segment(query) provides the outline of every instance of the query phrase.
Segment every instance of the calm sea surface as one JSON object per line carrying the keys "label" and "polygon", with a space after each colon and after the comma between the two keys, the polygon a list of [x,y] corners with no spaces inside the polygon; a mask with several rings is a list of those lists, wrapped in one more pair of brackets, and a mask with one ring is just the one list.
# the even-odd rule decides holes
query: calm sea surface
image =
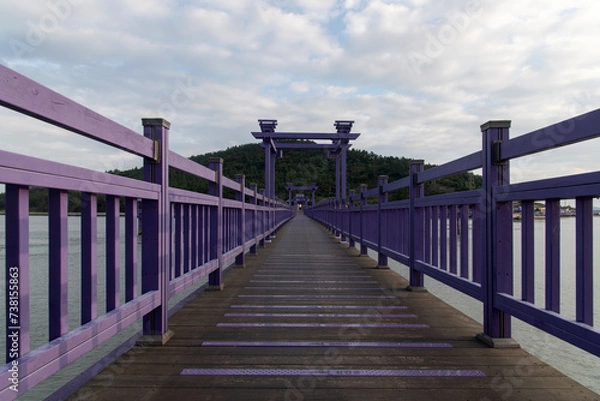
{"label": "calm sea surface", "polygon": [[[600,393],[600,359],[513,318],[513,337],[528,351],[596,392]],[[46,216],[31,216],[30,223],[31,309],[31,350],[46,343],[48,335],[47,303],[48,295],[48,225]],[[562,218],[561,223],[561,278],[562,282],[561,309],[568,317],[575,318],[574,298],[575,279],[574,275],[575,255],[574,218]],[[79,327],[80,304],[79,273],[80,259],[80,219],[76,217],[69,217],[69,328]],[[465,313],[481,323],[481,303],[426,277],[426,286],[429,291]],[[98,221],[98,315],[105,312],[104,299],[104,245],[105,239],[104,220],[101,216]],[[85,368],[94,359],[110,350],[140,329],[137,325],[90,357],[74,365],[64,375],[75,374]],[[544,249],[543,240],[545,225],[544,220],[536,220],[535,227],[536,249],[536,277],[544,278]],[[595,327],[600,327],[600,255],[597,251],[594,256],[595,280]],[[68,379],[59,377],[49,381],[36,392],[31,392],[24,399],[39,399],[44,392],[50,392]],[[521,225],[517,221],[514,225],[515,251],[515,270],[519,271],[520,261],[520,243]],[[0,216],[0,263],[5,266],[5,229],[4,216]],[[542,280],[538,280],[536,291],[536,304],[543,305],[544,284]],[[4,297],[0,298],[0,334],[5,332],[4,305]],[[600,242],[600,217],[594,217],[594,243]],[[390,266],[396,271],[406,277],[409,272],[405,266],[391,262]],[[5,270],[0,268],[0,284],[4,293]],[[520,276],[515,277],[515,294],[520,295]],[[0,339],[0,349],[4,355],[5,339],[3,333]],[[125,257],[123,248],[120,257]],[[123,277],[120,288],[124,288]],[[124,230],[123,222],[120,229]]]}

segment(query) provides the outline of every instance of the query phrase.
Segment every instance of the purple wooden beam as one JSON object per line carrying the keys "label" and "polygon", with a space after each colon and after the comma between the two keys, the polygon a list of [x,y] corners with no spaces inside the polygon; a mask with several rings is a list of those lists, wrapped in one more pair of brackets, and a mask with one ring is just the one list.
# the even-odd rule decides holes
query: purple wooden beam
{"label": "purple wooden beam", "polygon": [[160,293],[160,305],[143,317],[143,334],[157,339],[157,343],[164,344],[169,337],[167,314],[168,310],[168,271],[170,263],[169,257],[170,229],[169,172],[168,154],[169,144],[168,138],[170,123],[162,119],[143,119],[144,137],[154,140],[160,156],[157,162],[148,159],[144,160],[144,180],[161,185],[161,192],[158,201],[143,200],[142,207],[142,294],[155,290]]}
{"label": "purple wooden beam", "polygon": [[424,250],[423,261],[426,263],[431,264],[432,248],[432,207],[428,206],[430,207],[425,207],[424,216]]}
{"label": "purple wooden beam", "polygon": [[176,236],[177,226],[177,222],[176,211],[179,204],[170,199],[169,212],[169,216],[168,241],[168,251],[167,249],[169,260],[167,270],[167,281],[173,280],[176,276],[177,262],[176,263],[177,245]]}
{"label": "purple wooden beam", "polygon": [[68,213],[68,191],[50,190],[49,193],[49,277],[49,342],[67,333],[68,329]]}
{"label": "purple wooden beam", "polygon": [[200,254],[199,231],[200,230],[199,223],[199,213],[200,205],[192,205],[191,214],[191,269],[193,270],[202,264],[199,261]]}
{"label": "purple wooden beam", "polygon": [[366,225],[365,221],[364,209],[367,205],[367,199],[363,196],[367,189],[367,184],[361,184],[360,187],[361,198],[360,203],[360,255],[368,255],[368,249],[365,243],[366,235]]}
{"label": "purple wooden beam", "polygon": [[120,300],[120,223],[120,198],[112,196],[107,196],[106,199],[106,311],[109,312],[119,306]]}
{"label": "purple wooden beam", "polygon": [[494,190],[495,187],[509,183],[509,173],[508,164],[499,164],[495,152],[495,142],[499,141],[508,140],[510,121],[491,121],[481,126],[483,141],[482,151],[483,173],[483,203],[482,211],[485,215],[485,225],[484,238],[486,258],[483,273],[482,288],[484,307],[484,332],[481,338],[485,341],[489,339],[493,344],[494,338],[511,338],[511,327],[510,316],[494,306],[494,298],[496,291],[512,294],[512,202],[501,203],[496,197]]}
{"label": "purple wooden beam", "polygon": [[448,270],[448,233],[447,229],[448,225],[448,207],[445,205],[439,207],[440,227],[440,259],[439,268],[442,270]]}
{"label": "purple wooden beam", "polygon": [[388,175],[380,175],[378,178],[379,195],[378,198],[377,221],[377,236],[378,268],[388,268],[388,257],[383,253],[384,229],[384,225],[387,226],[388,222],[384,222],[384,212],[382,208],[384,203],[388,202],[388,194],[382,191],[382,187],[387,184],[388,180]]}
{"label": "purple wooden beam", "polygon": [[576,304],[576,318],[578,322],[582,322],[589,325],[593,325],[593,290],[594,286],[593,271],[593,198],[576,198]]}
{"label": "purple wooden beam", "polygon": [[208,246],[207,244],[210,233],[208,229],[209,220],[209,214],[210,207],[206,206],[200,206],[198,214],[198,226],[199,230],[198,235],[199,250],[198,248],[199,257],[198,266],[202,266],[209,261]]}
{"label": "purple wooden beam", "polygon": [[417,175],[417,183],[423,183],[429,181],[435,180],[449,176],[466,171],[478,169],[482,167],[482,160],[481,151],[477,151],[477,152],[435,167],[421,172]]}
{"label": "purple wooden beam", "polygon": [[173,239],[172,250],[174,261],[172,269],[173,271],[171,278],[172,279],[182,276],[182,209],[183,205],[179,203],[172,203],[173,217]]}
{"label": "purple wooden beam", "polygon": [[348,239],[350,248],[355,248],[354,232],[356,229],[354,222],[355,208],[355,204],[354,200],[352,200],[355,194],[353,190],[349,191],[348,210],[347,212],[348,216]]}
{"label": "purple wooden beam", "polygon": [[431,212],[431,264],[434,266],[439,267],[439,232],[439,206],[433,206]]}
{"label": "purple wooden beam", "polygon": [[246,232],[246,204],[244,192],[245,186],[245,175],[239,174],[235,176],[235,180],[239,183],[240,187],[240,192],[236,193],[236,199],[241,202],[241,215],[238,222],[238,235],[237,242],[242,246],[242,250],[240,254],[236,257],[236,265],[241,267],[245,267],[246,240],[245,236]]}
{"label": "purple wooden beam", "polygon": [[[484,248],[485,244],[484,240],[485,222],[484,214],[482,212],[482,208],[481,203],[473,204],[472,228],[472,261],[473,265],[472,272],[472,281],[481,284],[483,267],[485,262]],[[481,297],[477,298],[481,300]]]}
{"label": "purple wooden beam", "polygon": [[265,192],[266,196],[270,196],[271,189],[270,188],[272,180],[271,177],[272,172],[271,168],[272,164],[270,159],[274,157],[273,154],[272,149],[269,147],[265,147]]}
{"label": "purple wooden beam", "polygon": [[188,273],[191,269],[191,246],[192,248],[191,239],[191,205],[186,203],[183,207],[183,270],[183,274]]}
{"label": "purple wooden beam", "polygon": [[153,143],[142,137],[137,133],[119,124],[28,78],[0,64],[0,105],[87,137],[141,156],[150,158],[154,157]]}
{"label": "purple wooden beam", "polygon": [[337,140],[342,139],[349,140],[353,140],[357,139],[360,135],[360,133],[313,133],[291,132],[276,132],[251,132],[254,138],[259,139],[267,138],[282,139],[309,140]]}
{"label": "purple wooden beam", "polygon": [[521,296],[523,300],[533,303],[535,302],[535,261],[534,257],[535,253],[534,236],[534,201],[522,201],[521,206],[521,264],[522,268],[521,277]]}
{"label": "purple wooden beam", "polygon": [[[336,144],[330,144],[308,143],[287,143],[277,143],[277,147],[279,151],[288,150],[305,150],[309,149],[316,150],[328,150],[332,152],[336,151],[340,149],[340,145]],[[272,146],[268,144],[262,143],[258,145],[262,148],[268,148]],[[348,148],[352,147],[349,143]]]}
{"label": "purple wooden beam", "polygon": [[255,240],[254,244],[250,248],[250,253],[256,255],[258,252],[258,245],[259,241],[258,236],[259,236],[258,227],[259,222],[258,219],[259,214],[258,207],[258,188],[256,183],[251,183],[250,188],[253,193],[252,198],[253,209],[252,212],[251,237]]}
{"label": "purple wooden beam", "polygon": [[600,108],[588,113],[545,127],[524,135],[521,135],[508,141],[504,142],[500,146],[500,156],[503,160],[519,157],[570,144],[597,137],[600,135],[599,125],[600,123]]}
{"label": "purple wooden beam", "polygon": [[138,269],[138,229],[137,225],[138,215],[138,200],[134,198],[126,198],[125,201],[125,301],[128,302],[134,299],[138,293],[137,275]]}
{"label": "purple wooden beam", "polygon": [[[408,226],[409,234],[409,250],[410,266],[409,289],[415,289],[424,288],[424,277],[423,273],[415,269],[415,260],[423,260],[424,252],[424,224],[423,220],[424,216],[423,209],[415,207],[415,199],[424,197],[424,185],[415,183],[417,174],[424,170],[424,160],[412,160],[410,166],[409,177],[412,177],[411,184],[409,188],[410,203],[409,210],[409,222]],[[404,235],[399,238],[395,240],[403,240]]]}
{"label": "purple wooden beam", "polygon": [[457,222],[457,209],[458,211],[457,205],[454,204],[449,207],[449,271],[454,274],[458,273],[457,272],[457,229],[458,231]]}
{"label": "purple wooden beam", "polygon": [[30,352],[30,286],[29,251],[29,190],[27,186],[6,185],[5,211],[6,255],[5,259],[6,265],[5,277],[6,335],[7,344],[6,349],[6,361],[11,362]]}
{"label": "purple wooden beam", "polygon": [[97,243],[97,195],[90,193],[82,193],[81,196],[81,325],[86,324],[97,317],[97,258],[98,254]]}
{"label": "purple wooden beam", "polygon": [[213,241],[211,241],[211,245],[214,249],[218,265],[217,269],[209,274],[209,286],[213,289],[224,289],[222,278],[223,270],[223,189],[221,177],[223,176],[223,159],[216,157],[214,157],[209,160],[209,168],[215,171],[216,177],[216,183],[212,184],[209,184],[209,193],[218,198],[218,205],[214,211],[213,222],[211,229]]}
{"label": "purple wooden beam", "polygon": [[546,309],[556,312],[560,312],[560,200],[556,199],[548,199],[546,202],[546,236],[545,241],[546,257],[545,302]]}
{"label": "purple wooden beam", "polygon": [[259,193],[260,199],[258,204],[260,207],[258,213],[258,234],[260,237],[259,244],[260,248],[265,246],[266,238],[265,231],[266,233],[266,212],[264,208],[266,204],[265,199],[265,190],[260,188]]}
{"label": "purple wooden beam", "polygon": [[469,277],[469,219],[470,209],[469,205],[461,205],[460,210],[460,223],[461,221],[460,230],[460,276],[466,279],[470,278]]}
{"label": "purple wooden beam", "polygon": [[344,144],[341,148],[340,161],[340,169],[339,173],[340,175],[341,199],[345,201],[348,195],[347,192],[347,154],[348,146]]}

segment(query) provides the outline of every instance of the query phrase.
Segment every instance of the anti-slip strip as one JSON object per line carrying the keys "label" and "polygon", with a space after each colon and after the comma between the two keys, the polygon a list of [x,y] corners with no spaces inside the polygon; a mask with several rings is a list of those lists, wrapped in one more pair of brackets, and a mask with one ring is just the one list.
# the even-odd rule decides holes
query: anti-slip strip
{"label": "anti-slip strip", "polygon": [[415,318],[418,316],[414,314],[346,314],[324,313],[225,313],[224,317],[285,317],[316,318]]}
{"label": "anti-slip strip", "polygon": [[217,323],[217,327],[225,327],[268,328],[387,328],[410,329],[416,329],[429,328],[429,325],[423,324],[398,324],[394,323],[386,324],[379,324],[341,323],[264,323]]}
{"label": "anti-slip strip", "polygon": [[410,370],[365,370],[343,369],[325,369],[321,370],[317,369],[214,369],[188,368],[181,371],[180,375],[185,376],[311,376],[315,377],[320,376],[345,377],[484,377],[485,375],[481,370],[428,370],[424,369]]}
{"label": "anti-slip strip", "polygon": [[289,294],[281,295],[276,294],[272,295],[265,294],[247,295],[242,294],[237,296],[240,298],[279,298],[302,299],[394,299],[397,297],[391,296],[367,295],[287,295]]}
{"label": "anti-slip strip", "polygon": [[287,291],[285,290],[294,291],[309,291],[313,290],[324,291],[381,291],[385,289],[381,287],[290,287],[268,286],[247,286],[243,289],[256,290],[276,290]]}
{"label": "anti-slip strip", "polygon": [[265,280],[262,279],[258,280],[250,280],[251,283],[284,283],[289,284],[293,283],[296,284],[300,283],[319,284],[375,284],[379,282],[375,281],[350,280]]}
{"label": "anti-slip strip", "polygon": [[418,342],[352,342],[330,341],[205,341],[200,345],[206,347],[328,347],[351,348],[453,348],[449,343]]}
{"label": "anti-slip strip", "polygon": [[369,305],[255,305],[246,304],[242,305],[231,305],[230,308],[244,308],[267,309],[355,309],[378,310],[384,309],[388,310],[399,309],[408,309],[408,306],[398,305],[377,306]]}

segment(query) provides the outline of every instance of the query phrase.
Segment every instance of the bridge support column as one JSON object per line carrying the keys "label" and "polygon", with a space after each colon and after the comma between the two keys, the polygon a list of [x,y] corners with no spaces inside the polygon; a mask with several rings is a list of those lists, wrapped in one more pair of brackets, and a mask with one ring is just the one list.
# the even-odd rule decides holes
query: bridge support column
{"label": "bridge support column", "polygon": [[168,138],[170,123],[162,119],[143,119],[144,136],[155,141],[156,151],[156,160],[144,159],[144,179],[149,182],[159,184],[161,188],[159,199],[155,201],[142,200],[142,293],[157,291],[160,295],[160,306],[143,317],[143,334],[137,342],[142,345],[163,345],[171,338],[174,333],[168,329],[168,307],[170,252],[170,228],[169,171],[169,162],[168,158],[169,148]]}
{"label": "bridge support column", "polygon": [[519,345],[511,338],[511,324],[510,315],[494,307],[494,295],[498,292],[509,294],[513,294],[513,258],[512,235],[512,202],[502,202],[495,193],[494,188],[503,185],[510,184],[508,162],[504,163],[500,160],[499,155],[496,151],[498,142],[509,139],[509,133],[510,121],[490,121],[481,126],[483,137],[482,159],[483,163],[483,202],[482,211],[485,215],[484,219],[483,242],[485,246],[485,255],[482,284],[484,315],[484,332],[476,336],[483,342],[494,347],[514,347]]}
{"label": "bridge support column", "polygon": [[[377,240],[378,252],[378,262],[377,269],[389,269],[388,262],[388,257],[383,254],[383,242],[385,237],[384,228],[384,221],[385,223],[384,213],[382,208],[383,204],[388,201],[388,194],[383,191],[383,186],[387,184],[389,176],[385,175],[378,176],[379,195],[378,202],[377,216],[378,224],[378,236]],[[387,228],[387,221],[385,225]]]}

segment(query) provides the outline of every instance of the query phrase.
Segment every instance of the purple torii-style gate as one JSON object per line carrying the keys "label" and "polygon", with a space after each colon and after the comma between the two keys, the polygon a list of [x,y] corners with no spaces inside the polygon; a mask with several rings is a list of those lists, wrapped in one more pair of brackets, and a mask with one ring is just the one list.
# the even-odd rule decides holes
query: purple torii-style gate
{"label": "purple torii-style gate", "polygon": [[311,206],[315,206],[315,192],[318,188],[318,187],[315,182],[307,186],[296,186],[292,183],[288,182],[286,188],[288,192],[288,203],[291,207],[293,200],[292,195],[292,191],[311,191]]}
{"label": "purple torii-style gate", "polygon": [[[358,138],[361,133],[350,133],[354,121],[344,120],[335,120],[336,133],[325,133],[275,132],[277,120],[259,119],[259,124],[262,132],[251,132],[254,137],[263,141],[260,145],[265,149],[265,195],[275,197],[275,161],[276,157],[282,158],[284,149],[304,150],[309,149],[329,149],[329,157],[336,157],[336,198],[339,203],[343,202],[347,198],[346,179],[346,165],[347,151],[351,146],[350,141]],[[278,140],[331,140],[332,144],[294,142],[290,143],[282,143]]]}

